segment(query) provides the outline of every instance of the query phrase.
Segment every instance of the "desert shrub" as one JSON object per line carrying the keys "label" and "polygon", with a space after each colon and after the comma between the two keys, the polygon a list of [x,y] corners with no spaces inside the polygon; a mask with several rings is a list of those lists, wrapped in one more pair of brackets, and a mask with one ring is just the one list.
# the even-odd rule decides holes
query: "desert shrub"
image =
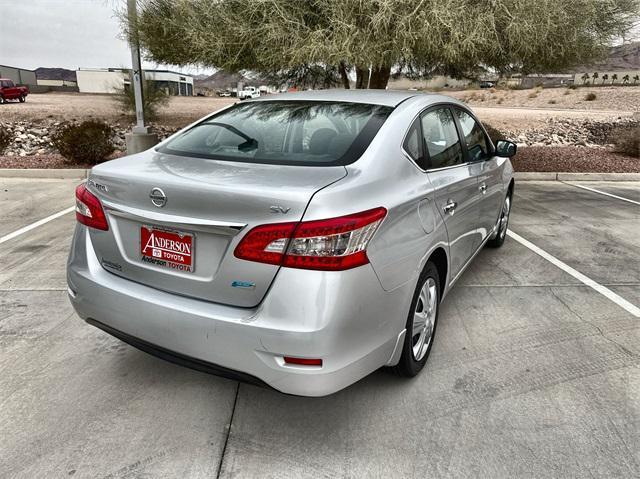
{"label": "desert shrub", "polygon": [[567,88],[571,90],[575,90],[579,87],[578,86],[574,84],[570,84]]}
{"label": "desert shrub", "polygon": [[591,92],[585,96],[585,101],[594,101],[597,97],[597,95],[595,93]]}
{"label": "desert shrub", "polygon": [[527,96],[529,99],[533,99],[537,98],[538,95],[537,92],[532,92],[527,95]]}
{"label": "desert shrub", "polygon": [[113,131],[110,126],[102,122],[93,120],[89,120],[76,125],[72,124],[66,125],[53,134],[52,141],[62,156],[74,163],[89,164],[97,164],[103,160],[114,151],[114,146],[112,142]]}
{"label": "desert shrub", "polygon": [[[152,120],[157,118],[159,108],[167,104],[169,97],[164,90],[157,88],[153,81],[144,80],[143,85],[143,100],[145,115],[146,119]],[[116,95],[116,99],[123,113],[135,116],[136,111],[134,90],[132,85],[117,90]]]}
{"label": "desert shrub", "polygon": [[12,140],[12,136],[9,132],[8,130],[3,127],[0,126],[0,154],[2,154],[7,147],[8,147]]}
{"label": "desert shrub", "polygon": [[570,90],[565,90],[563,94],[565,96],[567,96],[571,94]]}
{"label": "desert shrub", "polygon": [[609,136],[614,144],[614,151],[636,158],[640,158],[640,127],[636,127],[634,128],[618,128],[611,132]]}
{"label": "desert shrub", "polygon": [[557,103],[556,100],[552,99],[548,101],[548,104],[555,104]]}
{"label": "desert shrub", "polygon": [[506,136],[498,129],[487,123],[483,123],[485,129],[491,140],[494,144],[499,140],[504,139],[506,139]]}

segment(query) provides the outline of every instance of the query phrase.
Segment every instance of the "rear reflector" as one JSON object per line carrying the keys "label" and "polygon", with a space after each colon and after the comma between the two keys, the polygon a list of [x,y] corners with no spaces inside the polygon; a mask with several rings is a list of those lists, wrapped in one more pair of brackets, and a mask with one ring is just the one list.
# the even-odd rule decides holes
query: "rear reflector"
{"label": "rear reflector", "polygon": [[77,221],[89,227],[105,231],[109,229],[102,205],[97,197],[87,190],[85,184],[81,184],[76,189],[76,215]]}
{"label": "rear reflector", "polygon": [[291,357],[284,357],[285,364],[289,364],[309,366],[322,366],[322,359],[301,358]]}
{"label": "rear reflector", "polygon": [[369,263],[366,251],[367,246],[388,211],[381,207],[363,212],[331,219],[292,223],[280,223],[258,226],[249,231],[236,248],[234,255],[241,259],[295,268],[336,271],[349,269]]}

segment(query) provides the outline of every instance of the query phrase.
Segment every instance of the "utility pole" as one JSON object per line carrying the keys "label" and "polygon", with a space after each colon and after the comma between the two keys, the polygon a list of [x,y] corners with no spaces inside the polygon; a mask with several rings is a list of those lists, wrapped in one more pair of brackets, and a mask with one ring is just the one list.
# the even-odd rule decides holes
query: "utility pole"
{"label": "utility pole", "polygon": [[158,139],[157,135],[151,132],[151,127],[145,126],[144,109],[143,74],[140,57],[140,51],[138,33],[136,28],[137,20],[137,13],[136,0],[127,0],[129,28],[130,27],[129,38],[132,62],[131,81],[134,92],[136,115],[136,125],[133,127],[132,132],[126,135],[127,154],[134,154],[148,149],[158,143]]}

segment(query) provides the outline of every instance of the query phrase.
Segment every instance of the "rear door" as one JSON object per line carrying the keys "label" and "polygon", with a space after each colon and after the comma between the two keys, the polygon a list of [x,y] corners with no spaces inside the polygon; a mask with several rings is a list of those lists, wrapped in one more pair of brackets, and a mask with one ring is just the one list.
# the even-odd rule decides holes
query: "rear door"
{"label": "rear door", "polygon": [[460,128],[460,132],[467,151],[467,162],[474,164],[478,177],[479,199],[479,214],[478,225],[480,242],[486,238],[496,224],[503,200],[503,189],[500,159],[494,155],[492,146],[484,130],[476,119],[468,111],[455,107],[454,112]]}
{"label": "rear door", "polygon": [[449,106],[437,106],[426,111],[421,117],[422,132],[427,161],[428,176],[435,189],[435,202],[447,229],[450,247],[450,277],[455,278],[478,247],[479,243],[478,223],[479,207],[479,196],[477,174],[477,166],[465,161],[464,149],[459,138],[453,113]]}

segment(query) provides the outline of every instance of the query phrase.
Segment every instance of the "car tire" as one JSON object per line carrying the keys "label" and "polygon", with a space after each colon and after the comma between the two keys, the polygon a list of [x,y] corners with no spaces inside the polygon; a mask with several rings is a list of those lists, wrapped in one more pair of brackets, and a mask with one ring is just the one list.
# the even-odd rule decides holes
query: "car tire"
{"label": "car tire", "polygon": [[507,229],[512,205],[512,196],[510,192],[505,198],[498,220],[497,225],[497,229],[494,237],[487,242],[487,246],[493,248],[498,248],[502,246],[506,238]]}
{"label": "car tire", "polygon": [[[433,345],[438,317],[441,294],[441,288],[438,270],[433,262],[428,261],[420,276],[413,296],[407,321],[402,353],[398,364],[392,368],[393,372],[404,377],[412,377],[417,375],[423,368],[427,361]],[[424,322],[416,324],[417,321]]]}
{"label": "car tire", "polygon": [[5,102],[5,101],[4,97],[0,96],[0,104],[4,104]]}
{"label": "car tire", "polygon": [[26,101],[26,97],[23,95],[22,94],[19,98],[19,101],[23,103]]}

